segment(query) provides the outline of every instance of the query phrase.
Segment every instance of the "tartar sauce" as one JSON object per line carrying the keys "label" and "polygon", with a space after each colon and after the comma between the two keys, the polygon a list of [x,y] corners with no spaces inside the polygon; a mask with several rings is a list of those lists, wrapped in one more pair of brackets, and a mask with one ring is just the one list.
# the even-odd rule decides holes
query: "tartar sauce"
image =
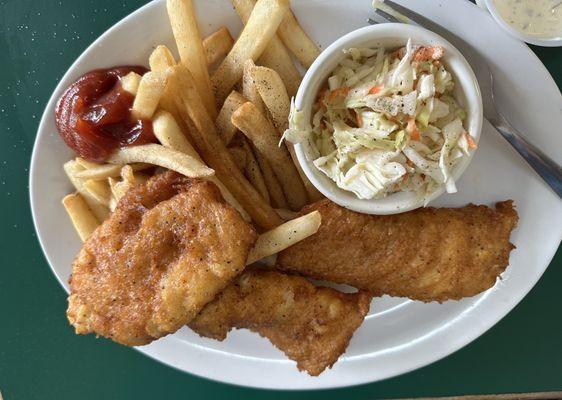
{"label": "tartar sauce", "polygon": [[493,0],[498,11],[505,21],[524,34],[542,37],[554,38],[562,36],[562,0]]}

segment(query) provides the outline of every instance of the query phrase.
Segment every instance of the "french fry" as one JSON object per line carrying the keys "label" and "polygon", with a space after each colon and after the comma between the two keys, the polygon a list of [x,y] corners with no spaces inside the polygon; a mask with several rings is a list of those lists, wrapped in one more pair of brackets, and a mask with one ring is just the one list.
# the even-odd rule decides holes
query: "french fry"
{"label": "french fry", "polygon": [[[122,166],[118,165],[110,164],[100,164],[96,166],[76,173],[76,177],[86,180],[90,179],[97,180],[105,180],[109,177],[118,177],[120,174]],[[152,165],[144,163],[137,163],[135,164],[130,164],[131,168],[135,171],[139,171],[153,167]]]}
{"label": "french fry", "polygon": [[130,188],[134,186],[133,184],[128,181],[122,180],[124,181],[118,181],[113,178],[108,178],[108,183],[114,200],[113,207],[111,211],[114,211],[115,207],[120,200],[127,192]]}
{"label": "french fry", "polygon": [[274,124],[281,135],[288,127],[289,123],[288,119],[290,110],[290,98],[282,80],[277,72],[269,68],[258,66],[254,66],[249,72],[256,88],[262,100],[270,113]]}
{"label": "french fry", "polygon": [[[248,100],[237,91],[232,91],[225,101],[219,113],[216,123],[223,142],[228,145],[233,141],[238,130],[231,122],[231,117],[233,112]],[[259,163],[256,158],[256,155],[247,141],[242,135],[242,147],[246,154],[246,165],[243,171],[245,176],[266,202],[270,203],[270,197],[267,185]],[[255,94],[259,96],[260,93]]]}
{"label": "french fry", "polygon": [[264,103],[257,88],[252,75],[252,70],[256,67],[253,61],[251,59],[245,61],[244,66],[242,82],[242,94],[246,99],[254,104],[262,114],[266,115],[267,111]]}
{"label": "french fry", "polygon": [[167,0],[167,8],[170,21],[182,64],[186,66],[195,80],[195,84],[209,115],[214,119],[217,115],[216,105],[212,90],[207,64],[207,60],[199,30],[194,8],[191,0]]}
{"label": "french fry", "polygon": [[126,165],[122,167],[120,175],[123,181],[125,181],[131,185],[134,186],[141,184],[145,182],[149,179],[148,175],[137,173],[135,175],[134,169],[130,165]]}
{"label": "french fry", "polygon": [[111,192],[109,187],[105,181],[95,180],[84,180],[84,186],[91,196],[95,198],[97,201],[106,206],[109,207],[109,204],[111,196]]}
{"label": "french fry", "polygon": [[81,171],[76,173],[76,177],[82,179],[90,179],[101,180],[105,179],[109,177],[114,177],[119,175],[122,166],[117,165],[107,164],[101,164],[91,168],[85,169]]}
{"label": "french fry", "polygon": [[321,225],[321,215],[317,210],[287,222],[273,229],[258,236],[257,240],[250,252],[247,259],[246,265],[249,265],[263,258],[276,254],[285,249],[316,233]]}
{"label": "french fry", "polygon": [[264,182],[266,187],[269,194],[270,202],[273,207],[278,207],[287,208],[288,206],[287,200],[284,194],[280,184],[274,172],[266,158],[260,152],[256,150],[254,153],[263,177]]}
{"label": "french fry", "polygon": [[164,92],[166,84],[166,79],[164,75],[155,71],[151,71],[144,74],[140,82],[134,101],[132,108],[132,114],[135,118],[150,120],[157,107]]}
{"label": "french fry", "polygon": [[291,51],[304,67],[308,69],[319,55],[320,51],[318,47],[309,37],[300,25],[292,11],[288,11],[285,15],[283,20],[279,26],[278,35],[287,48]]}
{"label": "french fry", "polygon": [[281,208],[280,208],[275,209],[275,210],[281,218],[287,221],[290,220],[295,219],[298,215],[298,213],[287,209]]}
{"label": "french fry", "polygon": [[63,198],[62,203],[66,210],[70,218],[77,233],[82,241],[86,240],[100,224],[98,220],[94,215],[83,198],[77,192],[66,196]]}
{"label": "french fry", "polygon": [[242,147],[245,151],[247,160],[246,167],[244,171],[244,174],[252,185],[259,193],[264,200],[270,205],[270,198],[266,183],[258,161],[257,161],[255,153],[245,137],[243,136],[241,141],[242,143]]}
{"label": "french fry", "polygon": [[176,61],[173,55],[167,46],[163,45],[159,45],[154,49],[149,58],[149,65],[151,70],[159,72],[164,72],[167,68],[176,64]]}
{"label": "french fry", "polygon": [[142,78],[142,76],[132,71],[129,73],[121,78],[121,85],[123,89],[124,90],[128,92],[134,96],[136,96],[140,82]]}
{"label": "french fry", "polygon": [[[160,109],[154,116],[153,121],[153,128],[155,136],[160,142],[164,146],[183,153],[196,159],[202,162],[200,156],[189,142],[175,119],[171,114]],[[250,216],[224,185],[219,180],[214,174],[206,179],[216,184],[225,200],[238,211],[245,220],[250,220]]]}
{"label": "french fry", "polygon": [[163,167],[180,173],[186,176],[194,178],[202,178],[214,175],[214,171],[195,158],[181,152],[155,144],[147,144],[147,145],[127,147],[119,149],[111,155],[107,161],[108,163],[125,165],[124,164],[143,162]]}
{"label": "french fry", "polygon": [[247,101],[238,91],[232,91],[225,101],[220,111],[216,121],[216,125],[219,131],[221,137],[225,145],[229,145],[238,129],[231,123],[231,117],[233,112]]}
{"label": "french fry", "polygon": [[[282,80],[279,75],[272,69],[257,66],[252,68],[250,71],[254,83],[263,101],[271,116],[280,138],[283,133],[289,126],[290,99]],[[299,163],[292,143],[285,141],[285,144],[290,154],[294,164],[303,182],[310,201],[316,201],[322,199],[322,195],[307,178]]]}
{"label": "french fry", "polygon": [[[165,45],[159,45],[152,53],[149,60],[150,67],[153,71],[157,71],[161,73],[166,73],[167,69],[176,65],[176,61],[170,50]],[[171,113],[183,132],[188,133],[191,128],[186,124],[184,116],[181,115],[181,110],[178,110],[169,84],[168,83],[160,100],[159,107],[163,110]]]}
{"label": "french fry", "polygon": [[256,147],[261,154],[265,156],[275,173],[282,187],[288,203],[291,209],[298,210],[304,206],[308,201],[307,194],[303,184],[286,148],[278,145],[279,140],[279,136],[271,122],[264,116],[259,111],[251,102],[247,102],[235,111],[232,116],[232,123],[248,137]]}
{"label": "french fry", "polygon": [[183,65],[179,65],[170,69],[169,77],[174,89],[175,98],[178,106],[184,107],[190,119],[194,124],[196,129],[190,132],[193,141],[204,161],[215,170],[219,179],[231,192],[247,212],[251,215],[252,219],[256,224],[265,229],[270,229],[280,224],[282,221],[272,208],[262,198],[237,168],[226,147],[217,132],[216,126],[202,105],[201,99],[193,81],[193,78]]}
{"label": "french fry", "polygon": [[[286,86],[290,96],[295,96],[298,90],[302,78],[285,46],[279,38],[278,35],[274,35],[259,59],[258,64],[271,68],[278,72]],[[233,6],[245,25],[257,0],[232,0]]]}
{"label": "french fry", "polygon": [[207,66],[213,65],[224,58],[232,48],[234,41],[228,29],[224,26],[207,37],[203,41],[203,47],[205,52],[206,58]]}
{"label": "french fry", "polygon": [[259,58],[275,33],[281,21],[286,14],[289,8],[289,0],[258,0],[242,32],[229,53],[212,76],[211,81],[216,97],[217,104],[221,104],[236,84],[242,77],[243,73],[243,65],[246,60],[251,59],[254,61]]}
{"label": "french fry", "polygon": [[244,171],[246,167],[247,159],[247,155],[245,151],[242,147],[238,146],[229,146],[228,149],[239,170]]}
{"label": "french fry", "polygon": [[78,165],[84,169],[90,169],[95,168],[101,165],[103,165],[102,164],[89,161],[84,159],[80,157],[76,157],[75,160]]}
{"label": "french fry", "polygon": [[66,162],[63,167],[69,179],[76,190],[82,197],[98,221],[104,221],[109,215],[109,209],[88,192],[84,185],[84,180],[76,177],[77,173],[85,169],[75,160],[71,160]]}

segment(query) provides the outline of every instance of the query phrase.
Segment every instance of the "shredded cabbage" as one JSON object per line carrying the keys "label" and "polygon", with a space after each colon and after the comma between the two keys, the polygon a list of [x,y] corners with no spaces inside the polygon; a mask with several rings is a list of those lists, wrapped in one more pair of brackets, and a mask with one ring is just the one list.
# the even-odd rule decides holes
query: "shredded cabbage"
{"label": "shredded cabbage", "polygon": [[453,97],[454,82],[452,76],[440,60],[442,48],[415,46],[410,39],[405,47],[394,51],[387,51],[381,48],[349,48],[344,51],[345,57],[329,77],[325,89],[319,95],[309,121],[291,104],[289,128],[282,137],[294,143],[301,143],[316,167],[343,189],[354,193],[359,199],[380,198],[397,191],[414,191],[424,197],[426,203],[432,192],[443,186],[451,193],[457,190],[451,171],[459,160],[469,155],[471,150],[463,124],[466,114]]}

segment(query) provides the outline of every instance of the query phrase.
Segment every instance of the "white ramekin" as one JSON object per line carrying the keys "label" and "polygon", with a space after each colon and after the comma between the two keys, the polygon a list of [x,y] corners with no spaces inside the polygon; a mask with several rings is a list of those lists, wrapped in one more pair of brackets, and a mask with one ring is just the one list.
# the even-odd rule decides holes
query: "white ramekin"
{"label": "white ramekin", "polygon": [[[295,106],[303,112],[305,120],[310,121],[314,102],[318,92],[344,55],[343,50],[352,47],[382,47],[393,49],[404,46],[410,37],[414,44],[426,45],[441,45],[446,49],[443,61],[455,80],[455,97],[467,112],[465,127],[477,144],[481,133],[483,117],[482,99],[476,78],[469,64],[459,51],[447,41],[435,33],[419,27],[405,24],[386,23],[358,29],[340,38],[323,51],[307,72],[296,95]],[[423,198],[414,192],[398,192],[381,199],[366,200],[357,198],[355,194],[338,188],[336,184],[313,165],[312,160],[304,154],[303,145],[296,145],[295,148],[298,159],[307,177],[319,191],[332,201],[344,207],[358,212],[370,214],[393,214],[409,211],[423,206]],[[452,175],[457,181],[473,158],[474,150],[465,157],[454,166]],[[432,194],[431,200],[435,199],[446,190],[443,186]],[[462,181],[458,188],[462,191]]]}
{"label": "white ramekin", "polygon": [[550,47],[557,47],[562,46],[562,38],[556,38],[540,37],[531,35],[527,35],[510,25],[500,14],[495,5],[493,0],[481,0],[477,2],[480,6],[484,5],[498,24],[508,33],[512,36],[527,43],[539,46]]}

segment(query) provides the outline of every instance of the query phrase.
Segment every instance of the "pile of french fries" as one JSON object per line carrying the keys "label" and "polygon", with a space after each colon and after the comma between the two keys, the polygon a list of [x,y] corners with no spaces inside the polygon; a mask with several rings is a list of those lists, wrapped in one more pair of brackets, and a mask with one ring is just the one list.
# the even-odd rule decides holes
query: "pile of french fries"
{"label": "pile of french fries", "polygon": [[67,162],[63,168],[77,191],[63,198],[63,203],[81,239],[85,240],[110,214],[127,191],[150,177],[146,171],[173,170],[190,177],[210,180],[217,185],[226,201],[263,231],[248,261],[252,262],[277,252],[316,232],[320,223],[320,214],[314,213],[295,219],[295,211],[322,197],[307,179],[297,161],[291,144],[279,144],[283,132],[287,129],[291,97],[295,94],[302,78],[292,57],[307,69],[319,54],[319,49],[306,34],[290,9],[288,0],[231,0],[245,27],[235,41],[227,28],[222,27],[205,39],[201,38],[192,0],[167,0],[167,9],[178,51],[179,59],[164,45],[157,46],[149,57],[150,71],[141,76],[133,72],[121,79],[122,88],[135,96],[132,111],[133,117],[152,120],[154,134],[160,143],[122,148],[113,153],[104,165],[77,158]]}

